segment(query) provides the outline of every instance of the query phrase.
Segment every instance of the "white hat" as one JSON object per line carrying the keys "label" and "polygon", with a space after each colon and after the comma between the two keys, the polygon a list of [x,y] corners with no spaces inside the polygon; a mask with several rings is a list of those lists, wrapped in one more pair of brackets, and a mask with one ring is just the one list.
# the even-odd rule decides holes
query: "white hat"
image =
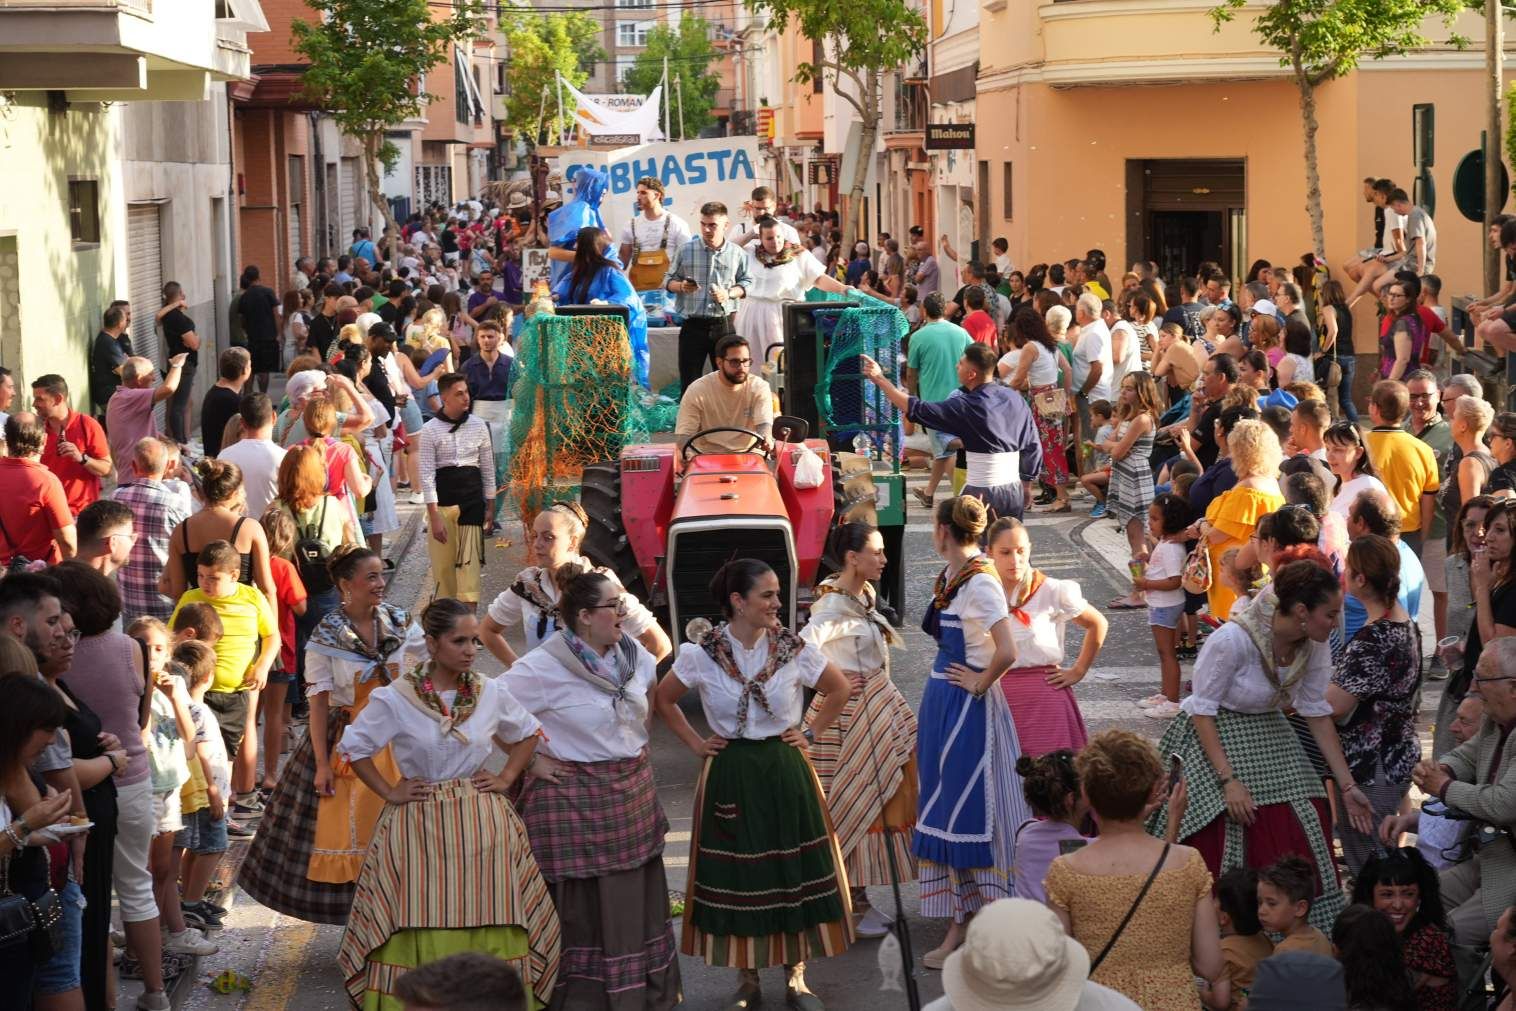
{"label": "white hat", "polygon": [[964,945],[947,957],[942,970],[943,987],[956,1011],[1003,1011],[1020,1008],[1042,1011],[1074,1011],[1089,973],[1090,956],[1080,943],[1067,936],[1057,916],[1046,905],[1026,899],[1000,899],[981,910],[970,923]]}
{"label": "white hat", "polygon": [[518,192],[510,194],[507,204],[507,210],[514,210],[524,208],[529,205],[529,200],[525,193]]}
{"label": "white hat", "polygon": [[371,312],[366,312],[358,315],[355,321],[361,335],[366,338],[369,330],[374,323],[381,322],[382,318],[377,313]]}
{"label": "white hat", "polygon": [[549,205],[557,203],[562,203],[562,199],[559,193],[553,190],[548,190],[545,195],[544,204]]}
{"label": "white hat", "polygon": [[1255,301],[1250,311],[1252,315],[1276,315],[1278,311],[1276,305],[1270,300],[1265,298]]}
{"label": "white hat", "polygon": [[291,404],[298,404],[307,399],[315,391],[325,389],[327,382],[327,374],[317,370],[307,370],[298,372],[287,381],[285,392]]}

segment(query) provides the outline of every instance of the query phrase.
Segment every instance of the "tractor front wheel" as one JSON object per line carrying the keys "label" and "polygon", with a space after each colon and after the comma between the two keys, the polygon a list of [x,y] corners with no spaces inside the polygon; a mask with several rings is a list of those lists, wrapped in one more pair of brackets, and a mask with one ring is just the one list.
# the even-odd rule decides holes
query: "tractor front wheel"
{"label": "tractor front wheel", "polygon": [[613,460],[586,466],[582,474],[580,502],[590,522],[580,552],[596,566],[609,569],[627,590],[646,602],[648,596],[643,577],[627,535],[623,519],[620,462]]}

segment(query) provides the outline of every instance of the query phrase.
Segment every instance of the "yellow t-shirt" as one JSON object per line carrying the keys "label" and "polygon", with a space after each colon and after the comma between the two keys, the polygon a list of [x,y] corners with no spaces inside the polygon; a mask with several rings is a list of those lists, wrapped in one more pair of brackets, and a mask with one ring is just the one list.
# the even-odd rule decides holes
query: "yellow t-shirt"
{"label": "yellow t-shirt", "polygon": [[197,757],[188,761],[190,777],[181,789],[180,793],[182,814],[189,815],[209,806],[208,799],[207,783],[201,763]]}
{"label": "yellow t-shirt", "polygon": [[277,622],[273,611],[261,590],[238,582],[233,593],[225,598],[211,598],[198,588],[187,590],[181,597],[169,622],[171,628],[180,608],[189,603],[207,603],[215,610],[223,625],[223,637],[215,644],[216,670],[210,690],[218,692],[237,692],[249,689],[242,681],[257,655],[260,639],[277,636]]}
{"label": "yellow t-shirt", "polygon": [[1365,441],[1369,455],[1387,492],[1402,512],[1401,533],[1420,533],[1422,524],[1421,505],[1423,493],[1436,493],[1440,487],[1437,461],[1430,447],[1410,433],[1396,429],[1374,429],[1366,434]]}

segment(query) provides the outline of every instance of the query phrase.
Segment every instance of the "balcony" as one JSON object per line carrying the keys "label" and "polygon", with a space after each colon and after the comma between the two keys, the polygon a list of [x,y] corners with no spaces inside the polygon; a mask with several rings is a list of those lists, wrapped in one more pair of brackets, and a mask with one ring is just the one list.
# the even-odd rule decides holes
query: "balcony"
{"label": "balcony", "polygon": [[1216,0],[1046,0],[1036,7],[1042,28],[1043,56],[1041,78],[1052,85],[1094,85],[1182,81],[1257,79],[1285,76],[1277,55],[1260,47],[1251,29],[1252,17],[1268,5],[1252,2],[1218,32],[1208,14]]}
{"label": "balcony", "polygon": [[214,6],[189,0],[0,0],[0,91],[64,91],[69,101],[198,101],[208,96],[211,82],[242,80],[249,75],[248,31],[268,31],[258,0],[220,0]]}

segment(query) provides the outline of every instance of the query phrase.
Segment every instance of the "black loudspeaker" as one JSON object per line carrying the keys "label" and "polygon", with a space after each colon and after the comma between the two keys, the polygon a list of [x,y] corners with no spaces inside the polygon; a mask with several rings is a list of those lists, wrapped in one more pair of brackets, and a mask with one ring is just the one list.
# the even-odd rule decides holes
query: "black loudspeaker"
{"label": "black loudspeaker", "polygon": [[821,434],[822,428],[814,393],[820,379],[829,343],[830,326],[818,325],[818,315],[835,317],[841,309],[858,307],[859,303],[850,301],[787,302],[783,316],[784,338],[783,388],[781,398],[783,413],[803,419],[808,423],[812,433]]}

